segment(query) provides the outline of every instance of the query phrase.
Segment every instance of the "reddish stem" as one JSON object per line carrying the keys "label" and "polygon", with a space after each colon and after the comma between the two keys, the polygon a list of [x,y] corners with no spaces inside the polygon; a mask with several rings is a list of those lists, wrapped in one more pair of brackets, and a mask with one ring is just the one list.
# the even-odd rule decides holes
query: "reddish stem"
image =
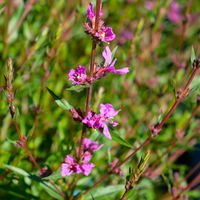
{"label": "reddish stem", "polygon": [[[90,67],[90,77],[93,77],[95,65],[96,47],[97,45],[96,40],[93,39],[92,44],[91,58]],[[91,101],[92,95],[92,83],[91,83],[89,88],[88,88],[86,100],[85,112],[85,116],[87,116],[87,115],[90,110]],[[78,155],[78,159],[80,159],[83,151],[83,143],[85,136],[86,138],[86,133],[87,129],[85,125],[83,125],[81,138],[79,151]],[[95,26],[95,31],[99,30],[98,29],[99,21],[99,13],[101,4],[101,0],[96,0],[96,9]]]}

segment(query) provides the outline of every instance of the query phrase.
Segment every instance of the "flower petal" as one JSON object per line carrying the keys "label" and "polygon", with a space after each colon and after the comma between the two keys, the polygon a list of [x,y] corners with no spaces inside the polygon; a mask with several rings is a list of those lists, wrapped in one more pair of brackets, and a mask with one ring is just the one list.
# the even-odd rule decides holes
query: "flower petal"
{"label": "flower petal", "polygon": [[103,133],[105,136],[106,137],[111,140],[112,138],[109,131],[108,127],[105,123],[103,126]]}
{"label": "flower petal", "polygon": [[103,52],[102,51],[102,56],[103,56],[105,60],[107,65],[111,65],[110,64],[112,60],[112,53],[109,47],[110,46],[106,46]]}

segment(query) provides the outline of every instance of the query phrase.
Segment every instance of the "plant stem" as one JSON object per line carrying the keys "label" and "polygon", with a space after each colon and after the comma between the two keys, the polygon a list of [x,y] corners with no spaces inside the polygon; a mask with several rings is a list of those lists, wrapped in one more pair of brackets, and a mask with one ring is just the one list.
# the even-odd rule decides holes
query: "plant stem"
{"label": "plant stem", "polygon": [[[95,68],[95,62],[96,52],[97,42],[94,38],[92,41],[91,59],[90,64],[89,78],[93,77],[94,72]],[[87,91],[86,103],[85,108],[85,115],[86,117],[91,108],[92,90],[92,88],[93,86],[91,82],[90,85]],[[81,137],[79,150],[78,155],[78,160],[80,160],[83,152],[83,142],[85,137],[86,139],[87,127],[83,124],[82,131],[82,133]],[[99,14],[101,6],[101,0],[96,0],[96,8],[95,25],[95,32],[98,31],[99,21]],[[77,177],[75,177],[74,182],[75,183],[72,183],[71,195],[69,199],[72,200],[74,199],[73,193],[75,189],[76,185],[76,181]]]}
{"label": "plant stem", "polygon": [[[17,132],[19,141],[18,140],[20,147],[22,147],[24,149],[28,156],[30,160],[39,171],[43,169],[38,165],[38,164],[35,158],[32,154],[29,149],[28,149],[26,136],[21,133],[19,126],[16,120],[14,119],[15,109],[13,105],[14,97],[12,81],[13,81],[13,64],[12,59],[9,59],[8,62],[8,71],[9,71],[7,84],[8,98],[9,106],[10,110],[10,114],[13,120],[13,123],[15,128]],[[65,194],[61,191],[58,188],[51,180],[48,180],[48,181],[55,189],[61,196],[65,197]]]}
{"label": "plant stem", "polygon": [[[97,44],[96,40],[93,39],[92,44],[91,57],[90,68],[90,72],[89,76],[92,77],[93,77],[95,66],[95,62],[96,50]],[[85,109],[85,116],[87,116],[87,115],[90,110],[91,101],[92,95],[92,84],[91,82],[89,89],[88,87],[87,93]],[[83,151],[83,143],[85,136],[86,138],[86,133],[87,129],[85,125],[83,125],[81,138],[79,151],[78,155],[78,159],[80,159]],[[99,13],[101,4],[101,0],[96,0],[96,9],[95,26],[95,31],[99,30],[98,29],[99,19]]]}
{"label": "plant stem", "polygon": [[198,71],[199,67],[198,67],[194,68],[194,69],[188,81],[180,95],[180,97],[175,101],[173,105],[164,118],[161,122],[157,127],[157,129],[161,129],[171,115],[174,111],[176,108],[185,97],[186,95],[187,97],[186,93],[188,92],[189,87],[191,83]]}

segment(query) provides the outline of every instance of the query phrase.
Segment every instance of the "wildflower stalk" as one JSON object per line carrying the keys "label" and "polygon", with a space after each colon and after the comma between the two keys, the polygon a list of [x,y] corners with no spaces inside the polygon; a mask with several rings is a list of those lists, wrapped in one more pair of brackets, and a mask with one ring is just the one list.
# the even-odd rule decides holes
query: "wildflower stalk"
{"label": "wildflower stalk", "polygon": [[[97,42],[94,38],[92,41],[92,45],[91,56],[89,76],[90,78],[93,77],[95,66],[96,49],[97,45]],[[90,111],[92,95],[92,88],[93,86],[91,82],[90,85],[87,91],[87,94],[85,108],[85,115],[86,117],[89,111]],[[79,150],[78,155],[78,156],[79,161],[83,152],[83,142],[86,137],[87,128],[85,124],[84,123],[82,129],[82,133],[81,137]],[[96,8],[95,25],[95,31],[99,30],[98,29],[99,21],[99,15],[101,3],[101,0],[96,0]],[[74,198],[73,193],[75,189],[76,185],[77,175],[75,175],[75,177],[73,180],[71,187],[71,195],[69,199],[71,200]]]}
{"label": "wildflower stalk", "polygon": [[[30,151],[27,145],[27,137],[23,134],[21,132],[19,126],[17,122],[14,118],[15,112],[15,108],[13,104],[14,98],[13,87],[12,83],[14,78],[13,73],[13,63],[12,59],[8,59],[8,72],[7,87],[6,87],[8,92],[8,96],[9,108],[11,116],[13,120],[13,123],[18,135],[18,140],[17,145],[22,148],[24,149],[30,160],[36,168],[40,171],[42,171],[42,169],[38,164],[35,158],[31,152]],[[49,182],[61,196],[65,197],[65,194],[61,191],[59,189],[50,179]]]}
{"label": "wildflower stalk", "polygon": [[[93,77],[94,71],[95,62],[96,50],[97,42],[94,38],[92,41],[91,62],[90,63],[90,71],[89,76],[92,77]],[[92,83],[90,83],[90,85],[87,91],[86,103],[85,108],[85,116],[87,116],[87,115],[90,110],[91,101],[92,95]],[[79,151],[78,155],[78,159],[80,159],[83,151],[83,143],[85,136],[86,138],[86,133],[87,129],[85,125],[83,125],[81,138]],[[99,15],[101,3],[101,0],[96,0],[96,9],[95,26],[95,31],[99,30],[98,29],[99,21]]]}
{"label": "wildflower stalk", "polygon": [[145,146],[149,144],[153,139],[153,138],[158,136],[158,134],[161,130],[164,125],[177,107],[180,103],[187,95],[189,91],[189,87],[196,74],[198,73],[200,63],[198,59],[195,59],[193,63],[193,71],[189,79],[184,88],[180,94],[179,97],[174,103],[161,122],[156,126],[155,127],[156,131],[156,135],[155,136],[152,132],[152,137],[148,137],[145,141],[121,162],[119,161],[114,168],[101,178],[92,186],[86,190],[83,194],[79,195],[80,196],[84,195],[91,191],[93,189],[98,185],[108,178],[113,172],[115,170],[119,168],[124,164],[130,160],[137,152]]}

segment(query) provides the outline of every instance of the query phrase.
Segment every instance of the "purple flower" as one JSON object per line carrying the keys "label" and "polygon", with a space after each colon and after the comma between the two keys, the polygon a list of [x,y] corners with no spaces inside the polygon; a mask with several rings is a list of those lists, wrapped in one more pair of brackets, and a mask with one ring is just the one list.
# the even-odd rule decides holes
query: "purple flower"
{"label": "purple flower", "polygon": [[96,35],[94,36],[98,37],[98,39],[104,42],[108,42],[114,40],[115,36],[111,27],[108,27],[102,26],[100,30],[94,34]]}
{"label": "purple flower", "polygon": [[82,122],[88,125],[89,127],[97,129],[103,129],[103,133],[108,139],[112,139],[108,128],[107,123],[112,125],[113,126],[117,126],[118,124],[119,123],[107,120],[117,115],[120,110],[114,110],[113,106],[110,104],[101,104],[100,107],[100,114],[95,114],[95,113],[90,111],[87,116],[87,117],[82,120]]}
{"label": "purple flower", "polygon": [[91,154],[87,151],[88,152],[85,152],[82,158],[81,164],[76,163],[74,158],[72,156],[68,155],[67,155],[65,159],[65,163],[62,163],[61,168],[61,172],[62,176],[69,176],[73,173],[78,173],[76,174],[82,173],[86,176],[88,176],[92,169],[95,165],[92,163],[88,163],[91,158]]}
{"label": "purple flower", "polygon": [[65,159],[65,163],[62,163],[61,168],[61,172],[62,176],[68,176],[72,174],[72,173],[76,173],[78,174],[82,172],[80,167],[79,164],[74,162],[75,159],[72,156],[68,155],[67,155]]}
{"label": "purple flower", "polygon": [[72,84],[85,84],[87,83],[87,79],[86,68],[80,65],[78,65],[78,68],[76,70],[72,69],[70,71],[68,75],[68,80],[72,81]]}
{"label": "purple flower", "polygon": [[88,176],[92,170],[93,166],[94,167],[96,166],[92,163],[87,163],[89,164],[82,164],[81,167],[82,173],[86,176]]}
{"label": "purple flower", "polygon": [[145,3],[145,7],[149,10],[152,10],[154,6],[154,2],[150,1],[148,1]]}
{"label": "purple flower", "polygon": [[[93,20],[96,15],[93,8],[93,4],[91,3],[89,3],[89,7],[87,11],[88,19],[92,20],[92,18]],[[103,15],[102,8],[102,4],[100,5],[100,9],[99,16],[101,17]]]}
{"label": "purple flower", "polygon": [[99,144],[99,143],[95,141],[96,142],[94,142],[89,139],[85,138],[83,142],[83,145],[84,151],[92,153],[98,150],[103,147],[104,144],[100,145]]}
{"label": "purple flower", "polygon": [[99,17],[100,17],[98,25],[98,30],[95,30],[95,21],[96,13],[94,12],[93,5],[91,2],[87,11],[88,20],[85,24],[84,22],[85,32],[89,34],[93,37],[103,42],[107,42],[111,41],[115,38],[115,34],[114,34],[112,29],[113,28],[104,26],[104,22],[101,18],[103,14],[102,9],[102,3],[100,6],[100,10]]}
{"label": "purple flower", "polygon": [[114,110],[113,106],[110,104],[100,104],[100,112],[102,116],[106,119],[112,118],[113,117],[119,113],[121,111],[119,110]]}
{"label": "purple flower", "polygon": [[170,5],[168,13],[168,19],[174,23],[178,23],[182,21],[183,17],[182,18],[180,7],[178,3],[174,0],[173,0],[171,4]]}
{"label": "purple flower", "polygon": [[90,152],[86,151],[83,156],[82,159],[82,164],[80,165],[81,171],[85,176],[88,176],[90,173],[93,167],[94,167],[96,166],[92,163],[87,163],[90,161],[91,157],[91,156]]}
{"label": "purple flower", "polygon": [[116,57],[112,62],[112,53],[109,47],[107,46],[106,46],[102,54],[102,55],[104,58],[106,62],[107,67],[106,68],[106,72],[112,73],[123,74],[128,73],[129,71],[128,67],[127,67],[120,69],[115,69],[115,66],[114,66],[117,60]]}
{"label": "purple flower", "polygon": [[93,4],[91,3],[89,3],[89,7],[87,11],[88,17],[90,20],[94,18],[95,17],[95,13],[93,9]]}

